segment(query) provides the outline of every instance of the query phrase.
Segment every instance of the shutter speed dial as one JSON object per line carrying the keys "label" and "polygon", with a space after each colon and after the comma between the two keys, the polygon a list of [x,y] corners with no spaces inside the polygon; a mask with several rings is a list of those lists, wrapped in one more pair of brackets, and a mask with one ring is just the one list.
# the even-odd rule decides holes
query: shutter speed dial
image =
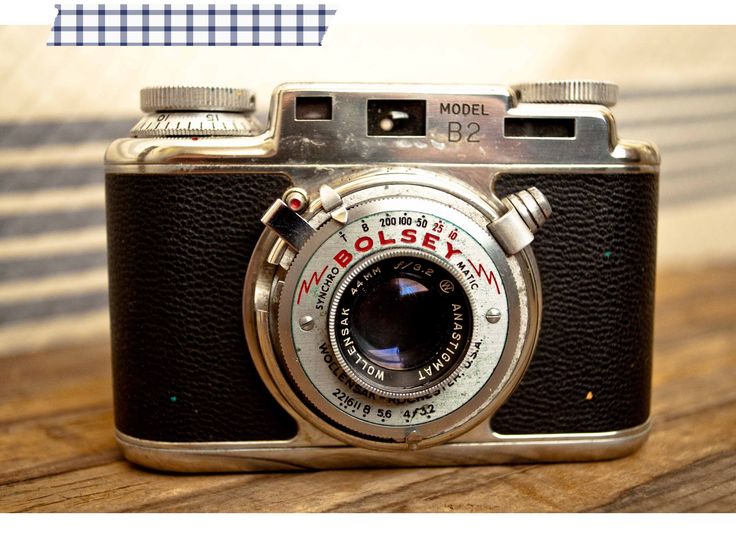
{"label": "shutter speed dial", "polygon": [[146,114],[131,130],[132,137],[190,136],[248,136],[256,134],[262,130],[260,125],[252,114],[255,109],[255,94],[247,89],[204,87],[153,87],[141,89],[141,108]]}

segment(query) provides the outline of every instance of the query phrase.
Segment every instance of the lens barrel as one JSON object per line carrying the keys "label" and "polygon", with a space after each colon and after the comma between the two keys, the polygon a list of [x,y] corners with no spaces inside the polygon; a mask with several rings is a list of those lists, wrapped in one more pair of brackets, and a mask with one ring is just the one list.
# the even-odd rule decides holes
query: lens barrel
{"label": "lens barrel", "polygon": [[411,397],[426,393],[449,377],[463,359],[469,344],[473,325],[471,301],[452,268],[436,257],[410,249],[392,249],[370,257],[345,276],[339,286],[331,305],[330,332],[338,360],[348,375],[365,388],[380,395],[398,397]]}

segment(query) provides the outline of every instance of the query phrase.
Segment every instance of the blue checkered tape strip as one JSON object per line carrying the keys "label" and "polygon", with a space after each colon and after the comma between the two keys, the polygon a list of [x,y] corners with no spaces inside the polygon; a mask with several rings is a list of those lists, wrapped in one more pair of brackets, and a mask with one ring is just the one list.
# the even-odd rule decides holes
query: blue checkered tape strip
{"label": "blue checkered tape strip", "polygon": [[322,4],[273,5],[253,4],[210,4],[206,6],[182,5],[152,6],[148,4],[111,6],[107,5],[56,4],[57,14],[47,45],[52,46],[319,46],[337,10]]}

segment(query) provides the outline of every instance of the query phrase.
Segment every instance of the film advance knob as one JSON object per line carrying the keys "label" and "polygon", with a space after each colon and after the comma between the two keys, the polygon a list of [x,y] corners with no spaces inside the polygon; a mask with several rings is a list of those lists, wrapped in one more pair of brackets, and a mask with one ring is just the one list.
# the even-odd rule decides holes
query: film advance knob
{"label": "film advance knob", "polygon": [[168,111],[209,111],[238,112],[245,113],[255,111],[255,93],[249,90],[240,88],[206,87],[195,87],[179,86],[177,87],[150,87],[142,89],[140,93],[140,104],[142,111],[146,113]]}
{"label": "film advance knob", "polygon": [[583,104],[597,104],[610,107],[616,105],[618,94],[618,86],[612,82],[587,80],[558,80],[554,81],[531,82],[517,84],[512,86],[521,102],[530,103],[560,103]]}

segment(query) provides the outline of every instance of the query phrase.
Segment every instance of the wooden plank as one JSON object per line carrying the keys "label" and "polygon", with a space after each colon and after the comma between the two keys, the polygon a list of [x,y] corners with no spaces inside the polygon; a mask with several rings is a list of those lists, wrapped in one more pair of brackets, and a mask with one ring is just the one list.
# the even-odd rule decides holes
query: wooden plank
{"label": "wooden plank", "polygon": [[[58,511],[314,511],[572,511],[603,509],[670,509],[667,499],[654,501],[655,496],[667,495],[673,480],[687,483],[689,473],[695,473],[704,460],[711,463],[704,468],[711,478],[720,478],[717,472],[733,458],[734,441],[722,435],[736,420],[736,403],[718,413],[708,411],[674,420],[665,426],[658,426],[646,448],[630,458],[593,464],[573,464],[424,469],[330,471],[318,473],[298,473],[206,476],[181,476],[152,473],[121,462],[117,462],[17,483],[0,488],[3,510]],[[727,481],[717,484],[721,495],[736,494],[736,483]],[[686,506],[694,509],[700,500],[716,503],[718,499],[693,495]],[[694,493],[709,490],[712,484],[694,482]],[[721,504],[709,509],[734,509],[726,497]],[[693,418],[700,424],[697,434],[691,432]],[[686,476],[674,478],[681,470]]]}
{"label": "wooden plank", "polygon": [[695,272],[664,273],[658,280],[653,405],[653,433],[645,447],[631,457],[599,463],[407,469],[345,470],[310,473],[275,473],[188,476],[150,472],[123,461],[114,446],[110,391],[109,354],[107,344],[2,360],[3,377],[0,381],[0,511],[516,511],[735,511],[736,503],[736,438],[733,434],[736,409],[736,267],[717,267]]}
{"label": "wooden plank", "polygon": [[89,407],[112,406],[111,370],[109,341],[84,346],[22,356],[0,357],[0,427],[10,423],[31,420],[35,417],[58,414]]}
{"label": "wooden plank", "polygon": [[633,488],[614,501],[598,509],[606,512],[632,511],[682,512],[687,511],[710,512],[732,512],[736,503],[736,452],[731,450],[706,457],[694,462],[687,467],[666,473],[653,480]]}
{"label": "wooden plank", "polygon": [[5,374],[0,384],[0,484],[6,484],[88,467],[121,459],[112,437],[112,404],[109,344],[105,342],[96,345],[19,357],[0,358],[0,368]]}
{"label": "wooden plank", "polygon": [[12,423],[0,426],[0,435],[2,439],[0,446],[0,481],[2,485],[16,483],[39,477],[46,477],[99,465],[122,459],[112,436],[112,415],[109,405],[102,407],[93,407],[49,417],[44,417],[27,421]]}

